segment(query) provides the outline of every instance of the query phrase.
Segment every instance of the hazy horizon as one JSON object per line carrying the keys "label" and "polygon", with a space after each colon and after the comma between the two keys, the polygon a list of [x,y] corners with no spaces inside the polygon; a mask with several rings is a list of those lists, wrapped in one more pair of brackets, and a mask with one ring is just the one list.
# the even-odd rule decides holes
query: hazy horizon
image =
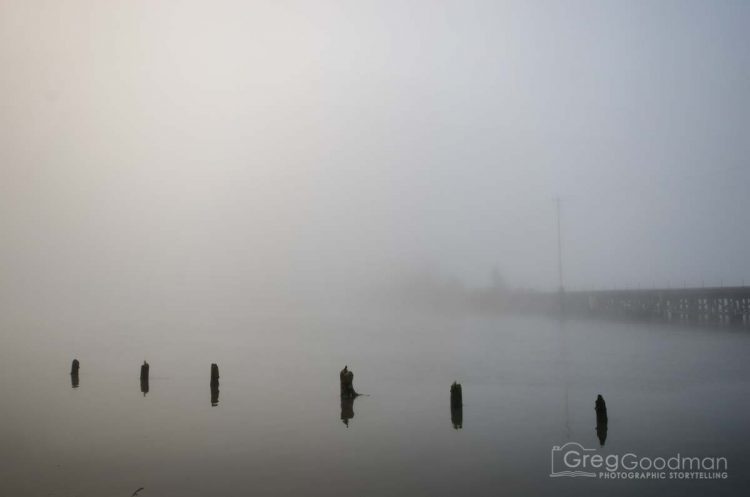
{"label": "hazy horizon", "polygon": [[749,206],[750,88],[750,4],[743,2],[194,2],[0,1],[1,114],[0,255],[3,315],[127,314],[172,307],[214,313],[251,306],[288,308],[300,302],[338,301],[363,289],[424,272],[471,287],[488,285],[494,267],[511,287],[557,288],[555,197],[561,197],[565,284],[572,289],[742,284],[750,279],[746,217]]}

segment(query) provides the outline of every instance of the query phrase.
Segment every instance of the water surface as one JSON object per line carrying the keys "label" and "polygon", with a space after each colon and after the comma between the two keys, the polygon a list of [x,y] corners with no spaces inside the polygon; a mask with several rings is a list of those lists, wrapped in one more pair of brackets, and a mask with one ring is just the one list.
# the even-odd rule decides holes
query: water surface
{"label": "water surface", "polygon": [[[367,316],[263,316],[205,326],[168,323],[79,328],[63,325],[5,327],[0,352],[0,440],[0,494],[18,496],[128,496],[142,486],[139,496],[272,495],[583,495],[599,491],[614,495],[737,495],[750,483],[746,475],[750,376],[750,333],[741,330],[589,321],[557,321],[538,318]],[[726,456],[729,479],[705,481],[610,481],[550,477],[550,448],[573,440],[604,454],[634,452],[645,455]],[[367,395],[343,405],[338,397],[338,372],[346,364],[355,372],[354,387]],[[607,401],[609,420],[604,447],[597,437],[594,400],[600,392]],[[449,388],[454,380],[463,384],[464,407],[459,420],[450,408]],[[218,392],[209,386],[211,362],[219,364],[221,377]],[[147,389],[138,379],[142,361],[151,363]],[[77,383],[68,374],[73,357],[82,363]]]}

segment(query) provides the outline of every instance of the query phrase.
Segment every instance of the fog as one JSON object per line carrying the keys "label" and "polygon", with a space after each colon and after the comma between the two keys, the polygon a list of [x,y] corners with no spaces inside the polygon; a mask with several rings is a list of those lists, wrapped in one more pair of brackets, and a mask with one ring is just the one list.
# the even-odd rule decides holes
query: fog
{"label": "fog", "polygon": [[738,285],[750,280],[747,227],[750,137],[750,5],[744,2],[457,2],[11,1],[0,1],[0,310],[5,320],[166,319],[177,314],[199,321],[250,312],[341,304],[426,280],[464,288],[488,286],[494,268],[509,287],[551,290],[558,287],[555,197],[561,197],[565,288],[579,289],[719,285]]}

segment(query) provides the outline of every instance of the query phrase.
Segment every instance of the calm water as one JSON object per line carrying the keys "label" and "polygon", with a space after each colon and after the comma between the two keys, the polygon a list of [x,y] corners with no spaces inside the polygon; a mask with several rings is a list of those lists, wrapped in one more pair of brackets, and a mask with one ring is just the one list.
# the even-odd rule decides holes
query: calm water
{"label": "calm water", "polygon": [[[352,495],[371,496],[424,495],[582,495],[600,491],[612,495],[740,495],[750,482],[747,476],[750,402],[750,331],[654,325],[571,321],[563,323],[534,318],[303,317],[261,317],[209,327],[193,325],[109,326],[105,329],[28,327],[3,329],[0,353],[0,463],[0,496],[128,496],[142,486],[139,496]],[[571,441],[605,454],[724,456],[728,461],[729,479],[681,482],[550,478],[551,447]],[[343,411],[338,398],[338,372],[346,363],[355,372],[354,387],[365,394]],[[598,392],[606,398],[609,414],[606,445],[599,449],[593,405]],[[448,391],[454,379],[463,383],[464,401],[461,430],[453,428]],[[211,361],[219,364],[221,379],[218,405],[212,406],[209,376]],[[139,366],[145,358],[151,364],[149,391],[144,397],[139,384]],[[78,388],[72,388],[69,367],[74,356],[82,362]]]}

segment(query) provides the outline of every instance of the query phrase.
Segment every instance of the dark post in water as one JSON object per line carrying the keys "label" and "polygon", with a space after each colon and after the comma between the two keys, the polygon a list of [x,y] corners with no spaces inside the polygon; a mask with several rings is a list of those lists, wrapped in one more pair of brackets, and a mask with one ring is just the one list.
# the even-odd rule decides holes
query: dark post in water
{"label": "dark post in water", "polygon": [[143,394],[144,398],[149,391],[149,365],[145,360],[140,370],[140,389]]}
{"label": "dark post in water", "polygon": [[597,420],[596,428],[597,436],[602,447],[604,446],[606,440],[608,427],[608,418],[606,404],[601,394],[599,394],[595,402],[595,408]]}
{"label": "dark post in water", "polygon": [[219,381],[219,370],[217,364],[213,363],[211,365],[211,380],[210,378],[211,385],[217,385],[218,387]]}
{"label": "dark post in water", "polygon": [[451,394],[451,419],[454,429],[461,429],[463,422],[462,393],[462,386],[455,381],[451,386],[450,392]]}
{"label": "dark post in water", "polygon": [[342,399],[352,399],[358,396],[360,394],[357,394],[353,387],[353,371],[348,370],[348,366],[344,366],[346,367],[340,372],[340,394]]}
{"label": "dark post in water", "polygon": [[462,386],[455,381],[451,386],[450,392],[451,394],[451,407],[454,408],[462,407]]}
{"label": "dark post in water", "polygon": [[70,374],[71,378],[71,384],[72,388],[78,388],[79,384],[79,361],[76,359],[74,359],[71,366],[71,370]]}
{"label": "dark post in water", "polygon": [[210,381],[211,395],[211,405],[215,407],[218,405],[219,399],[219,372],[217,364],[213,363],[211,365],[211,377]]}
{"label": "dark post in water", "polygon": [[140,379],[142,382],[145,381],[147,382],[149,379],[149,369],[150,367],[148,363],[144,360],[144,362],[140,370]]}

